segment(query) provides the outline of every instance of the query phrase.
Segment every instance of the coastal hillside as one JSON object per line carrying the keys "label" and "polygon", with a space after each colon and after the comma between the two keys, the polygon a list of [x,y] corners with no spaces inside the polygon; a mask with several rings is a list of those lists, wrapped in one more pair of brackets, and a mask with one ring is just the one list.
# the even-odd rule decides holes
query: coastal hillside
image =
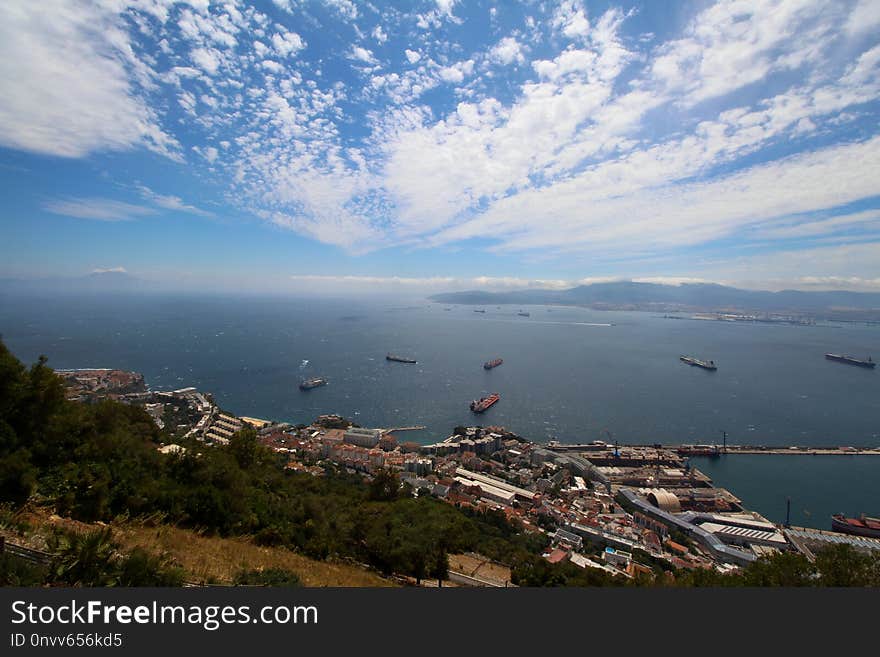
{"label": "coastal hillside", "polygon": [[[514,583],[602,585],[616,582],[602,571],[585,571],[570,564],[549,564],[540,556],[549,539],[508,519],[500,512],[460,508],[414,493],[392,471],[383,471],[368,479],[328,466],[313,474],[286,469],[287,458],[260,444],[253,429],[243,429],[223,445],[207,445],[192,439],[178,441],[180,450],[161,450],[168,437],[143,408],[110,400],[85,403],[67,400],[63,383],[42,358],[28,369],[0,343],[0,500],[14,519],[22,508],[39,508],[66,521],[113,527],[112,536],[79,532],[58,534],[59,545],[49,551],[59,557],[76,553],[83,543],[122,555],[112,563],[122,573],[132,556],[116,545],[139,526],[115,522],[161,518],[161,526],[147,531],[175,538],[173,544],[189,543],[179,529],[194,532],[192,546],[205,555],[237,545],[243,572],[258,568],[261,562],[246,545],[288,551],[296,577],[304,583],[344,585],[330,576],[330,564],[357,563],[385,577],[409,577],[417,584],[426,579],[448,579],[450,554],[475,552],[512,568]],[[165,576],[176,567],[199,568],[188,561],[193,555],[179,551],[170,564],[157,562],[153,547],[164,553],[172,548],[163,542],[135,555],[150,575],[136,582],[175,582]],[[376,584],[379,580],[359,579],[360,584]],[[49,577],[44,583],[71,583]]]}
{"label": "coastal hillside", "polygon": [[526,305],[577,305],[607,308],[664,309],[701,310],[710,311],[733,310],[760,312],[821,313],[859,313],[880,319],[880,293],[841,291],[808,291],[786,290],[776,292],[740,289],[716,284],[693,284],[671,285],[626,281],[619,281],[579,286],[565,290],[527,290],[502,292],[470,291],[435,294],[429,298],[437,303],[483,305],[513,304]]}
{"label": "coastal hillside", "polygon": [[[169,525],[159,516],[131,519],[119,518],[107,523],[87,523],[61,517],[40,506],[30,505],[15,511],[8,507],[0,512],[0,533],[11,551],[14,546],[33,551],[46,562],[7,573],[2,585],[41,583],[76,584],[76,580],[63,579],[77,576],[68,572],[41,572],[41,564],[49,571],[52,565],[64,567],[75,545],[83,552],[93,539],[108,553],[100,567],[84,574],[93,579],[79,582],[83,585],[105,583],[136,585],[220,585],[255,584],[318,587],[376,587],[395,586],[395,582],[361,566],[340,561],[313,559],[285,548],[259,545],[250,537],[221,537],[204,531]],[[120,579],[134,574],[132,566],[140,560],[140,580]],[[119,562],[119,568],[114,568],[114,560]]]}

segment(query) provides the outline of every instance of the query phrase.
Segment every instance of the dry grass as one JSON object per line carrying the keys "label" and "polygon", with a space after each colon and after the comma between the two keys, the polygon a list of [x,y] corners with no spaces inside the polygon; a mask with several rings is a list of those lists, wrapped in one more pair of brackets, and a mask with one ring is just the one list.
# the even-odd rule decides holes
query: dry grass
{"label": "dry grass", "polygon": [[[284,548],[258,546],[246,538],[221,538],[163,524],[155,524],[132,521],[110,523],[116,541],[127,551],[139,546],[154,554],[164,554],[185,570],[187,581],[199,583],[230,584],[239,571],[281,568],[296,573],[306,587],[375,587],[396,586],[395,583],[361,567],[345,563],[314,560]],[[7,528],[4,532],[10,541],[16,540],[37,548],[42,548],[53,527],[76,531],[88,531],[99,526],[63,518],[38,510],[31,510],[18,516],[30,525],[31,529],[26,535],[13,536]]]}
{"label": "dry grass", "polygon": [[511,581],[511,573],[510,568],[494,562],[485,557],[473,553],[469,554],[455,554],[449,555],[449,569],[473,577],[497,583],[502,585]]}

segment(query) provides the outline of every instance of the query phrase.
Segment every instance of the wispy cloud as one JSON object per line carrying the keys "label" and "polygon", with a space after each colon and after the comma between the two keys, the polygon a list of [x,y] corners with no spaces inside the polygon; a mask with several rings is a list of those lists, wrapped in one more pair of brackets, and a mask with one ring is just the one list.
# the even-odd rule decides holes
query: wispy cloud
{"label": "wispy cloud", "polygon": [[207,211],[186,203],[179,196],[158,194],[151,189],[143,185],[137,185],[136,189],[143,199],[163,209],[187,213],[207,217],[213,216],[213,213]]}
{"label": "wispy cloud", "polygon": [[15,0],[3,3],[0,27],[0,145],[12,148],[61,157],[80,157],[99,150],[120,150],[141,146],[173,159],[180,159],[178,141],[160,126],[160,117],[145,97],[151,87],[153,73],[148,63],[132,51],[126,25],[119,14],[105,10],[100,4],[74,4],[56,0],[38,4]]}
{"label": "wispy cloud", "polygon": [[84,219],[111,222],[132,220],[139,217],[157,214],[157,209],[103,198],[68,198],[48,201],[42,206],[45,210],[55,214]]}
{"label": "wispy cloud", "polygon": [[134,191],[150,205],[142,205],[111,199],[96,197],[69,197],[49,200],[43,204],[43,209],[55,214],[85,219],[110,222],[131,220],[141,217],[159,214],[163,211],[180,212],[207,217],[215,216],[212,213],[186,203],[179,196],[159,194],[143,184],[134,184]]}

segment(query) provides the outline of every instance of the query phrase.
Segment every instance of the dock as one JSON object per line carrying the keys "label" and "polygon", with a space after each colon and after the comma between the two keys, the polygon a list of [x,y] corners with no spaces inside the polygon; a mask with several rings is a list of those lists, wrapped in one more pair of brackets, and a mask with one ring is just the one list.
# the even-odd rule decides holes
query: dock
{"label": "dock", "polygon": [[768,455],[805,455],[828,456],[880,456],[880,447],[872,448],[840,447],[820,447],[798,446],[779,447],[771,446],[749,446],[727,445],[726,450],[720,446],[716,446],[716,450],[710,453],[691,451],[688,446],[672,446],[668,449],[673,449],[682,455],[707,455],[711,456],[718,455],[753,455],[757,454]]}
{"label": "dock", "polygon": [[[682,456],[750,455],[754,454],[771,455],[806,455],[829,456],[880,456],[880,447],[824,446],[777,446],[755,445],[727,445],[725,449],[722,445],[663,444],[621,444],[618,448],[652,448],[672,451]],[[542,446],[551,451],[558,452],[600,452],[611,448],[611,445],[584,444],[565,444],[556,443]]]}

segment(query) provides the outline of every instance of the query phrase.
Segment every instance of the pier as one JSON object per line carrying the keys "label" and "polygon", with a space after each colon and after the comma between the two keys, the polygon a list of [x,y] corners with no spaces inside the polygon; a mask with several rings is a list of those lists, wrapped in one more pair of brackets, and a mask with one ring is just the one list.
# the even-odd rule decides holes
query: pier
{"label": "pier", "polygon": [[[864,456],[873,455],[880,456],[880,448],[826,447],[791,446],[787,447],[755,446],[744,446],[728,445],[726,451],[719,447],[716,453],[720,455],[725,454],[731,455],[740,454],[794,455],[847,456]],[[672,447],[681,454],[690,455],[686,446]]]}
{"label": "pier", "polygon": [[[755,445],[703,445],[681,444],[642,444],[622,445],[618,448],[652,448],[672,451],[682,456],[708,456],[760,454],[767,455],[806,455],[829,456],[880,456],[880,447],[824,446],[777,446]],[[552,443],[545,446],[546,449],[557,452],[600,452],[612,449],[614,445],[584,444],[566,444]]]}

